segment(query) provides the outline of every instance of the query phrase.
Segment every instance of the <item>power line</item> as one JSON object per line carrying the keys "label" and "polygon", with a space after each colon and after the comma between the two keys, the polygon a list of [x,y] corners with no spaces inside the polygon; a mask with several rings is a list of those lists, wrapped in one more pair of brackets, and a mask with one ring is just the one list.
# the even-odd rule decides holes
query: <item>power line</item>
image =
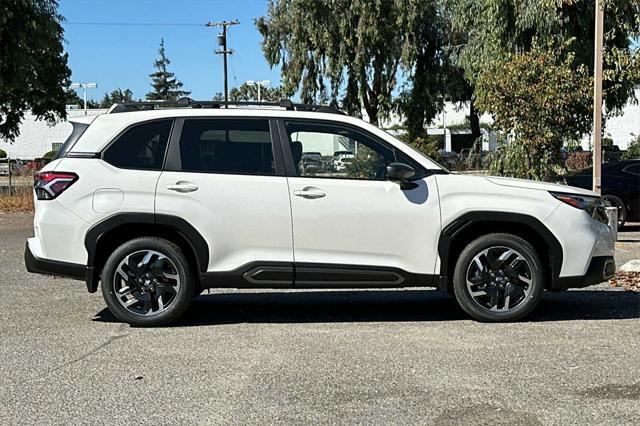
{"label": "power line", "polygon": [[201,27],[205,27],[205,24],[187,23],[154,23],[132,22],[63,22],[63,25],[75,25],[98,26],[178,26]]}

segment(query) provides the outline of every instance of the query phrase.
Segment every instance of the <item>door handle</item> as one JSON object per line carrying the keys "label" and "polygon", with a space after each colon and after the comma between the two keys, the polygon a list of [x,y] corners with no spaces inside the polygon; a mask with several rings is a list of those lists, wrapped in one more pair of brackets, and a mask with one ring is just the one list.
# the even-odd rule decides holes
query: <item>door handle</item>
{"label": "door handle", "polygon": [[316,188],[310,187],[306,187],[301,190],[296,190],[292,193],[296,196],[297,196],[309,199],[314,199],[321,198],[326,196],[326,193]]}
{"label": "door handle", "polygon": [[175,191],[181,193],[186,193],[193,192],[198,190],[198,186],[190,182],[179,181],[174,184],[167,185],[166,187],[168,190]]}

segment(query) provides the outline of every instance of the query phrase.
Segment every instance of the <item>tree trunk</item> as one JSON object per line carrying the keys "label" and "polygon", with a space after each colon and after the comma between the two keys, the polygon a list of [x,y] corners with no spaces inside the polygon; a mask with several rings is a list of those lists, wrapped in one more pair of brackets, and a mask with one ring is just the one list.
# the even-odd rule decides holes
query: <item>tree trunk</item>
{"label": "tree trunk", "polygon": [[481,135],[480,122],[478,113],[475,107],[474,102],[473,95],[470,101],[470,120],[471,130],[472,136],[475,142]]}

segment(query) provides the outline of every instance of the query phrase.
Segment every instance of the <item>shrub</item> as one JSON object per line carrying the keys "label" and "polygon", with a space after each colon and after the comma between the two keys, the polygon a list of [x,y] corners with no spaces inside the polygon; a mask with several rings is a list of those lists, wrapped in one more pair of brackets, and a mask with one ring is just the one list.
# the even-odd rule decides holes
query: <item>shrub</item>
{"label": "shrub", "polygon": [[7,154],[4,150],[0,149],[0,158],[6,158],[7,156]]}
{"label": "shrub", "polygon": [[425,155],[437,161],[441,160],[440,147],[442,141],[442,137],[432,135],[428,135],[424,137],[418,137],[412,140],[407,142],[410,146],[419,151]]}
{"label": "shrub", "polygon": [[494,119],[494,128],[501,132],[505,141],[497,155],[493,155],[491,167],[493,173],[505,173],[510,176],[542,180],[554,180],[558,172],[562,172],[560,149],[565,141],[578,139],[590,129],[591,93],[591,81],[588,70],[584,65],[574,65],[574,56],[568,45],[556,46],[551,45],[541,46],[534,39],[531,51],[511,55],[505,60],[497,60],[491,68],[480,76],[476,86],[477,105],[482,111],[490,113]]}
{"label": "shrub", "polygon": [[49,161],[51,161],[55,156],[57,153],[57,151],[51,150],[53,151],[49,151],[43,155],[43,158]]}
{"label": "shrub", "polygon": [[639,135],[635,137],[635,139],[631,141],[627,149],[622,156],[623,159],[640,159],[640,135]]}
{"label": "shrub", "polygon": [[568,154],[567,159],[565,163],[565,167],[570,171],[578,171],[586,169],[592,165],[592,152],[572,152]]}

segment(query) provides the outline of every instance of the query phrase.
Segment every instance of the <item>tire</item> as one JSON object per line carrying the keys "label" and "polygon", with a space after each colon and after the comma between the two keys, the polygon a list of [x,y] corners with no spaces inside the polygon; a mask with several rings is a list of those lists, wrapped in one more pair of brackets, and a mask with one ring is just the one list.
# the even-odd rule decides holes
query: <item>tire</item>
{"label": "tire", "polygon": [[616,207],[618,210],[618,229],[622,228],[626,222],[627,218],[627,209],[626,205],[623,200],[619,197],[614,195],[605,195],[602,197],[604,201],[608,201],[612,207]]}
{"label": "tire", "polygon": [[526,240],[512,234],[496,233],[482,236],[467,245],[460,254],[455,267],[453,278],[454,295],[461,308],[474,319],[484,322],[507,322],[522,319],[533,311],[542,298],[545,285],[545,270],[536,251]]}
{"label": "tire", "polygon": [[190,265],[178,246],[166,240],[154,237],[140,237],[127,242],[116,249],[107,260],[102,271],[101,286],[103,297],[110,311],[120,320],[135,326],[155,326],[166,325],[178,319],[188,308],[196,292],[197,286]]}

